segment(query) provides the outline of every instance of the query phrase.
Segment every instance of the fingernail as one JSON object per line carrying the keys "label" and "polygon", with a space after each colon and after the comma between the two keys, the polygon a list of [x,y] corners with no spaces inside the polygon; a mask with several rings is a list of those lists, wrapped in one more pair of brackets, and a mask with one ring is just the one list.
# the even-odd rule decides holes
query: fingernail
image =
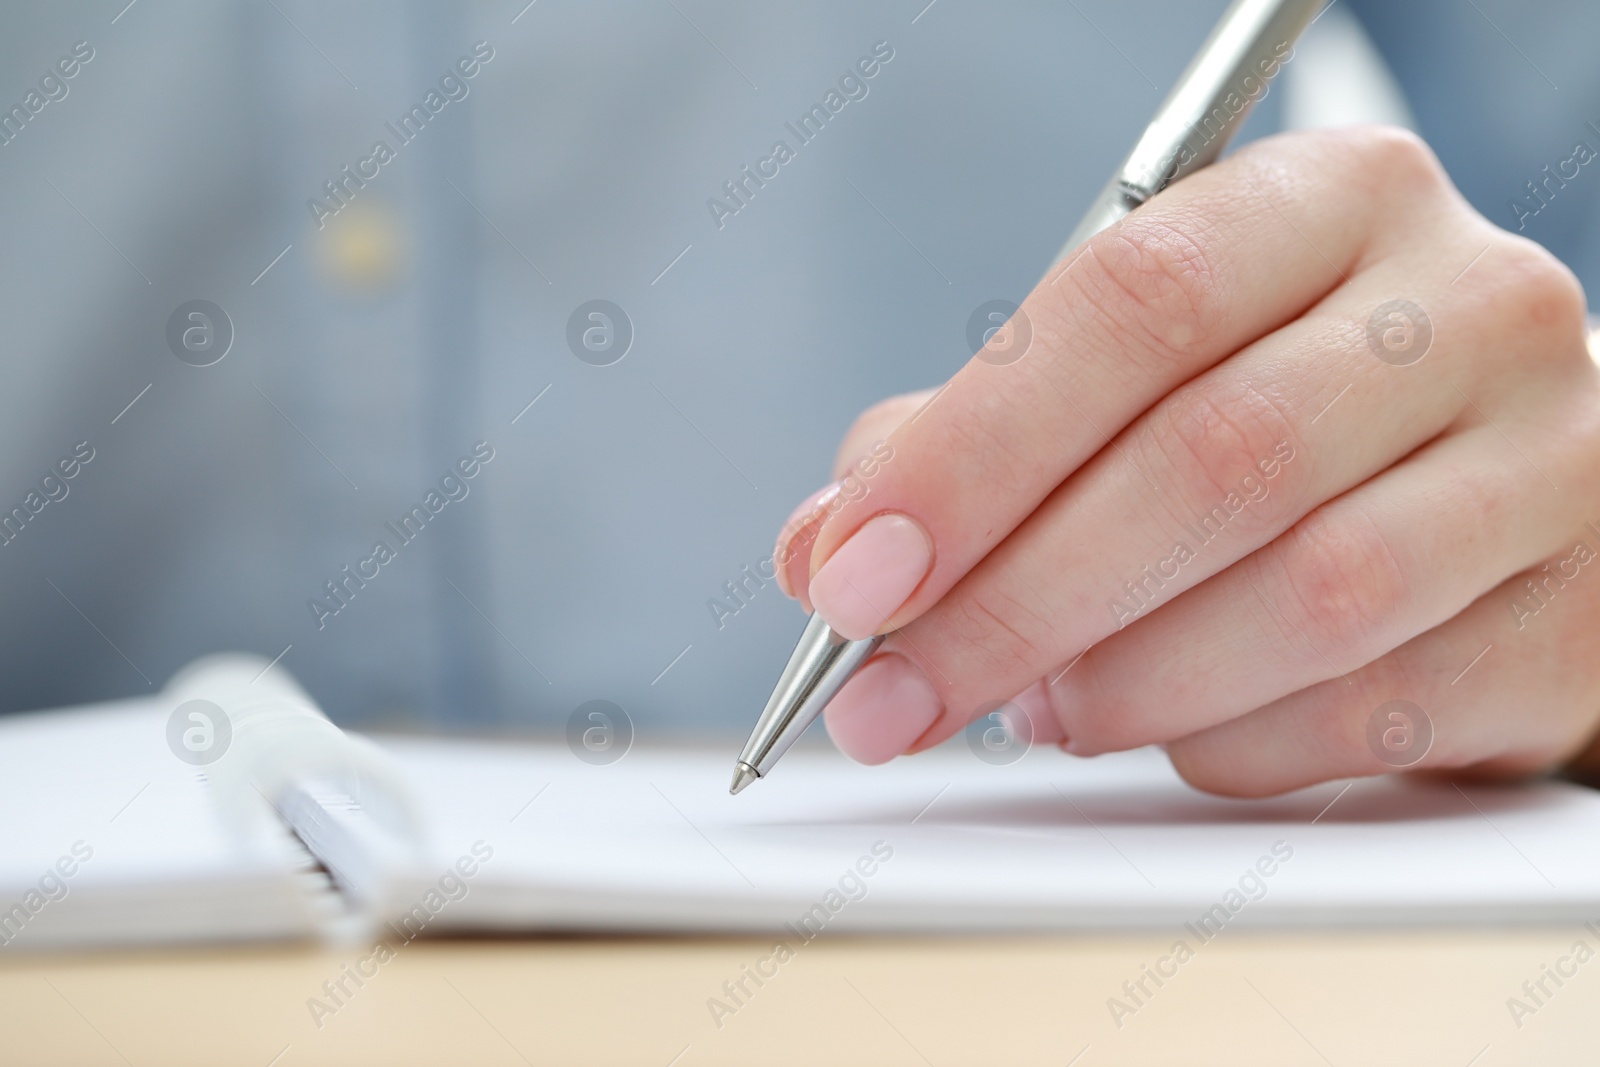
{"label": "fingernail", "polygon": [[810,550],[821,524],[827,517],[826,503],[840,491],[840,483],[836,481],[818,490],[801,503],[790,515],[780,530],[773,555],[778,585],[784,594],[792,598],[802,598],[804,581],[810,570]]}
{"label": "fingernail", "polygon": [[815,607],[833,630],[854,641],[873,635],[902,606],[926,576],[934,559],[932,541],[918,522],[902,514],[891,513],[874,517],[846,540],[810,580],[810,595]]}
{"label": "fingernail", "polygon": [[941,712],[941,701],[920,670],[900,655],[889,653],[873,659],[850,679],[824,711],[828,731],[838,748],[853,760],[865,764],[881,764],[903,753],[934,724]]}

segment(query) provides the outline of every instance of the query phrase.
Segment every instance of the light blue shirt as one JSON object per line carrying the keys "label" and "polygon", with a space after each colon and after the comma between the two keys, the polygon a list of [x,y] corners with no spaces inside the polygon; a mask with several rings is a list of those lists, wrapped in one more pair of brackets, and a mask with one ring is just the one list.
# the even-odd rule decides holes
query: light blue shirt
{"label": "light blue shirt", "polygon": [[[147,692],[194,656],[231,647],[277,656],[344,724],[554,732],[588,699],[613,700],[647,733],[746,730],[803,622],[762,571],[775,531],[796,502],[825,481],[836,442],[857,411],[885,394],[938,384],[967,360],[966,319],[984,301],[1025,295],[1220,12],[1222,1],[826,4],[323,4],[48,6],[0,14],[0,105],[23,107],[0,147],[0,219],[7,269],[0,295],[0,506],[16,516],[0,555],[0,664],[7,710]],[[1600,9],[1577,1],[1382,4],[1352,1],[1395,68],[1425,132],[1480,211],[1514,228],[1508,204],[1600,116],[1593,54]],[[1600,175],[1588,166],[1527,224],[1593,285],[1600,280]],[[573,314],[596,299],[621,307],[623,319]],[[1278,96],[1268,96],[1251,130],[1273,130]],[[227,316],[194,318],[178,311],[201,299]]]}

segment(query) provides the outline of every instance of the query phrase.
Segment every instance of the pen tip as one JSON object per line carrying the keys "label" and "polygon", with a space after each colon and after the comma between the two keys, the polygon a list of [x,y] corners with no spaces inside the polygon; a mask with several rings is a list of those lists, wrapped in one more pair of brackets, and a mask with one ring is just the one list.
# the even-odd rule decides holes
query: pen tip
{"label": "pen tip", "polygon": [[760,776],[748,765],[742,762],[737,765],[729,790],[730,795],[736,795]]}

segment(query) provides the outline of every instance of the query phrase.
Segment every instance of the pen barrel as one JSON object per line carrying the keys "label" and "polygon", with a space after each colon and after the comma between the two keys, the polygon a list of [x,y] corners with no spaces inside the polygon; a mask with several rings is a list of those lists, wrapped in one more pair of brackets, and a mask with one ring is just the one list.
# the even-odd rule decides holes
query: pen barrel
{"label": "pen barrel", "polygon": [[1175,85],[1117,173],[1076,228],[1056,258],[1057,264],[1095,234],[1105,229],[1170,184],[1216,161],[1253,107],[1268,91],[1272,80],[1292,58],[1295,41],[1326,5],[1327,0],[1234,0]]}
{"label": "pen barrel", "polygon": [[[1167,185],[1217,160],[1253,105],[1266,94],[1269,83],[1292,55],[1294,43],[1328,0],[1235,0],[1177,83],[1125,161],[1081,221],[1056,259],[1057,265],[1090,238],[1125,217]],[[737,793],[748,782],[747,773],[763,777],[881,643],[882,636],[852,642],[833,632],[819,615],[813,614],[739,759],[731,792]]]}
{"label": "pen barrel", "polygon": [[1075,228],[1057,257],[1058,263],[1098,233],[1108,228],[1140,206],[1146,198],[1142,191],[1131,189],[1123,184],[1120,174],[1111,180]]}
{"label": "pen barrel", "polygon": [[762,777],[822,712],[830,700],[883,641],[882,635],[853,641],[834,633],[819,614],[813,614],[738,761]]}

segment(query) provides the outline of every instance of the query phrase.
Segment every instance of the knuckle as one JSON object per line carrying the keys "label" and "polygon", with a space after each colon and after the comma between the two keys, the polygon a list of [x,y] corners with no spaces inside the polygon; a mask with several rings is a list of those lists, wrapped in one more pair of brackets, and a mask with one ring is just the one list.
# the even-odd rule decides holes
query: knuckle
{"label": "knuckle", "polygon": [[1434,152],[1422,138],[1412,131],[1396,126],[1370,125],[1335,132],[1332,136],[1343,138],[1357,175],[1368,175],[1389,195],[1409,191],[1431,193],[1449,184],[1448,176]]}
{"label": "knuckle", "polygon": [[1314,512],[1285,535],[1285,548],[1281,554],[1282,584],[1290,592],[1283,607],[1299,637],[1292,633],[1285,637],[1299,645],[1308,639],[1317,651],[1310,655],[1348,658],[1377,655],[1382,637],[1397,609],[1408,598],[1408,578],[1392,546],[1375,521],[1361,512],[1350,509],[1334,517],[1323,511]]}
{"label": "knuckle", "polygon": [[[1584,355],[1582,341],[1587,310],[1585,295],[1581,284],[1571,270],[1558,258],[1536,242],[1510,233],[1503,233],[1496,248],[1492,249],[1494,285],[1489,295],[1489,310],[1510,332],[1539,339],[1538,352]],[[1544,344],[1553,335],[1570,337],[1574,343],[1562,346]]]}
{"label": "knuckle", "polygon": [[1186,230],[1204,233],[1203,223],[1162,217],[1140,218],[1136,215],[1091,241],[1082,271],[1071,272],[1088,303],[1108,319],[1107,325],[1117,339],[1136,338],[1148,355],[1162,362],[1186,362],[1193,353],[1212,347],[1222,332],[1227,313],[1226,295],[1202,241]]}
{"label": "knuckle", "polygon": [[[1271,522],[1271,513],[1262,508],[1245,508],[1244,503],[1262,501],[1272,492],[1293,491],[1287,463],[1279,462],[1298,439],[1282,407],[1260,390],[1247,382],[1222,383],[1212,382],[1185,387],[1170,398],[1159,421],[1152,425],[1147,436],[1163,465],[1173,472],[1181,489],[1173,501],[1183,513],[1172,516],[1180,522],[1194,519],[1193,511],[1222,508],[1233,523],[1242,520],[1244,530]],[[1268,489],[1268,470],[1278,484]]]}
{"label": "knuckle", "polygon": [[947,621],[950,637],[968,650],[960,659],[974,664],[980,676],[997,680],[1038,677],[1051,661],[1052,649],[1059,646],[1059,635],[1042,605],[1029,605],[1014,595],[999,591],[985,591],[956,597]]}
{"label": "knuckle", "polygon": [[[952,466],[946,466],[947,476],[981,481],[993,498],[1012,500],[1034,498],[1040,491],[1041,463],[1053,462],[1047,457],[1041,460],[1041,443],[1027,424],[1010,416],[1009,412],[989,404],[977,412],[952,404],[937,424],[941,454],[951,459]],[[985,538],[1004,529],[994,527],[991,522],[979,528]]]}

